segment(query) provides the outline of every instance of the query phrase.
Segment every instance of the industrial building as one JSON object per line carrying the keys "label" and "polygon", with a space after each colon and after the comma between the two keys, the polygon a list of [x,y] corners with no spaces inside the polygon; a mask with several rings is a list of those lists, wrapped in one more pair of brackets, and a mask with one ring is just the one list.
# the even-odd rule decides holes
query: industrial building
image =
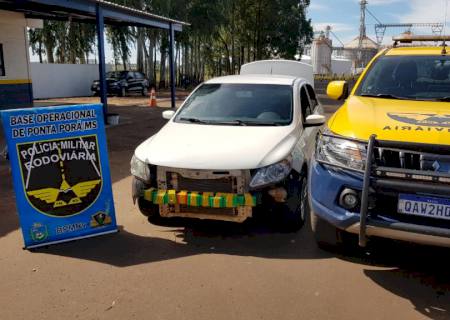
{"label": "industrial building", "polygon": [[33,99],[31,77],[28,50],[27,27],[37,27],[36,20],[32,20],[26,19],[23,13],[0,10],[0,47],[0,108],[7,107],[22,107],[31,105]]}
{"label": "industrial building", "polygon": [[[413,28],[430,28],[432,35],[442,35],[444,28],[444,24],[439,22],[421,23],[382,23],[368,8],[369,0],[359,0],[360,16],[359,35],[349,42],[345,44],[332,32],[332,26],[327,26],[324,30],[320,30],[315,33],[315,38],[311,46],[306,49],[306,54],[311,56],[310,60],[315,74],[322,75],[340,75],[348,72],[355,74],[360,73],[367,65],[383,46],[383,41],[387,28],[401,30],[407,34],[413,34]],[[368,37],[366,31],[366,13],[372,17],[375,22],[375,29],[376,41]],[[340,44],[340,46],[333,46],[332,35]],[[351,65],[349,72],[346,67],[349,60]]]}
{"label": "industrial building", "polygon": [[[372,58],[376,55],[380,48],[380,46],[366,35],[366,22],[367,0],[362,0],[360,3],[361,10],[359,35],[347,44],[343,44],[332,31],[332,26],[327,26],[325,30],[318,33],[313,42],[310,49],[311,58],[315,74],[328,75],[340,74],[346,72],[338,72],[332,65],[345,64],[350,63],[350,73],[356,74],[369,63]],[[341,43],[343,47],[334,47],[331,37],[332,33]],[[346,68],[344,71],[349,72]]]}
{"label": "industrial building", "polygon": [[[324,66],[323,67],[321,59],[316,59],[313,63],[311,55],[303,55],[300,61],[313,65],[313,70],[315,75],[323,75],[327,74],[339,76],[348,76],[352,74],[352,61],[344,57],[331,56],[331,64]],[[332,71],[329,73],[320,73],[320,71],[330,70]],[[322,70],[319,69],[322,68]]]}
{"label": "industrial building", "polygon": [[352,61],[352,69],[356,71],[365,67],[379,51],[379,47],[376,42],[365,35],[357,37],[348,43],[344,45],[343,53],[346,58]]}

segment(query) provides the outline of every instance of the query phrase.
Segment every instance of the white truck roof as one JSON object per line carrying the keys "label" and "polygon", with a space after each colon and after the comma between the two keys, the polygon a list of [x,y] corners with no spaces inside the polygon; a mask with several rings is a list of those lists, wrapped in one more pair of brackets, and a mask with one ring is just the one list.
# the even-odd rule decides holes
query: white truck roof
{"label": "white truck roof", "polygon": [[287,60],[262,60],[249,63],[241,66],[240,75],[280,75],[296,77],[305,79],[308,83],[314,87],[314,79],[313,68],[310,64],[302,62]]}
{"label": "white truck roof", "polygon": [[221,83],[236,84],[262,84],[285,85],[292,85],[297,78],[291,76],[273,75],[255,74],[250,75],[236,75],[220,77],[214,78],[205,82],[208,84],[217,84]]}

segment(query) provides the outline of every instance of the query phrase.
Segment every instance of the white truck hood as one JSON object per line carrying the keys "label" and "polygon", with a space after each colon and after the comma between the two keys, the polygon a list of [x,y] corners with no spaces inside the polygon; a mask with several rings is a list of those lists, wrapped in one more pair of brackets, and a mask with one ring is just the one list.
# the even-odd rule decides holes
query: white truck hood
{"label": "white truck hood", "polygon": [[137,147],[135,154],[137,158],[150,164],[167,167],[191,169],[224,170],[255,169],[270,165],[282,160],[290,154],[296,144],[299,133],[295,133],[294,126],[269,127],[265,126],[258,127],[254,126],[225,126],[176,123],[171,121],[156,134]]}

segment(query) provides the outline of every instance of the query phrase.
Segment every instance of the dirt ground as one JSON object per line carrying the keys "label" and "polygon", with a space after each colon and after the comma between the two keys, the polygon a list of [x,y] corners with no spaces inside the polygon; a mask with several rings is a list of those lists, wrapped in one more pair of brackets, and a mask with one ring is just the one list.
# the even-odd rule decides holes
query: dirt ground
{"label": "dirt ground", "polygon": [[[113,106],[127,107],[132,106],[146,107],[149,106],[150,96],[142,96],[139,94],[130,94],[125,97],[112,96],[108,96],[108,105]],[[73,104],[79,104],[100,103],[100,98],[96,96],[91,96],[89,97],[61,98],[49,99],[45,99],[35,100],[34,105],[37,106],[58,105]],[[166,91],[157,91],[156,96],[158,106],[163,107],[170,107],[170,92]],[[191,92],[182,90],[176,90],[176,100],[178,104],[182,102],[189,94]]]}
{"label": "dirt ground", "polygon": [[[224,223],[176,220],[162,226],[151,225],[138,211],[131,201],[129,163],[134,149],[141,141],[155,132],[164,124],[161,114],[163,108],[128,106],[111,106],[110,111],[121,114],[121,125],[107,128],[114,197],[120,233],[58,245],[30,252],[22,250],[22,237],[19,227],[8,164],[0,159],[0,319],[227,319],[412,319],[450,319],[450,266],[448,249],[431,248],[386,241],[375,241],[368,250],[334,253],[321,250],[316,246],[308,224],[298,233],[285,234],[277,233],[263,220],[252,220],[242,225]],[[327,111],[332,112],[336,106],[327,106]]]}

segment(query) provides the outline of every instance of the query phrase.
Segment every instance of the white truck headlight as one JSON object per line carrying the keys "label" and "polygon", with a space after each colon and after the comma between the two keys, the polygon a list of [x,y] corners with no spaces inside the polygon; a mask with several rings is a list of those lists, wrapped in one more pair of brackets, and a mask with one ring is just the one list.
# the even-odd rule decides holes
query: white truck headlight
{"label": "white truck headlight", "polygon": [[292,158],[287,159],[272,165],[259,169],[253,177],[250,183],[250,188],[254,189],[263,187],[272,184],[280,182],[288,176],[292,169]]}
{"label": "white truck headlight", "polygon": [[315,156],[317,160],[333,165],[362,171],[365,167],[367,152],[366,148],[367,144],[339,137],[320,134],[317,143]]}
{"label": "white truck headlight", "polygon": [[137,178],[145,182],[149,182],[150,180],[150,172],[149,165],[146,163],[140,160],[134,155],[133,156],[130,163],[131,170],[131,174]]}

